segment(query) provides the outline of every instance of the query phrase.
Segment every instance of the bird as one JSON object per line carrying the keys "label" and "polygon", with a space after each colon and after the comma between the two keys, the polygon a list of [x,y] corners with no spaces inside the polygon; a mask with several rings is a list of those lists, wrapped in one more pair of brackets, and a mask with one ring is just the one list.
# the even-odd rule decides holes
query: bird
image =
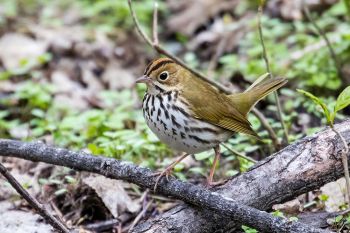
{"label": "bird", "polygon": [[209,83],[199,77],[173,60],[167,57],[152,60],[145,69],[144,74],[136,80],[136,83],[143,83],[148,86],[142,101],[142,105],[143,115],[148,126],[151,130],[161,141],[173,149],[185,153],[161,172],[153,173],[158,176],[155,185],[154,190],[156,190],[159,180],[164,176],[168,178],[176,164],[180,162],[189,155],[198,153],[212,149],[214,149],[215,156],[207,181],[207,185],[214,185],[213,178],[215,169],[220,158],[220,143],[225,142],[236,133],[241,133],[249,135],[256,138],[259,138],[258,134],[253,130],[250,123],[247,118],[250,111],[259,100],[286,84],[287,80],[284,78],[270,78],[254,84],[244,92],[240,93],[228,94],[224,93]]}

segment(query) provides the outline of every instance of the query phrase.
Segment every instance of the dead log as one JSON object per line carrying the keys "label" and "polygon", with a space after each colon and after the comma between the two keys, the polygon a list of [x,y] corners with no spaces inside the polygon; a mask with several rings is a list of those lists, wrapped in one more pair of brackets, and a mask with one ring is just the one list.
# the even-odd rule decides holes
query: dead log
{"label": "dead log", "polygon": [[[341,152],[343,145],[340,139],[330,128],[326,129],[314,135],[302,139],[294,143],[257,164],[245,173],[229,180],[228,182],[213,190],[240,203],[254,207],[260,210],[270,210],[272,205],[288,201],[304,193],[317,189],[329,182],[334,181],[343,176],[343,168],[341,160]],[[147,232],[158,233],[182,232],[184,233],[235,232],[236,227],[240,227],[228,218],[218,215],[211,211],[205,210],[185,204],[182,204],[163,214],[155,218],[139,224],[133,231],[133,233]],[[347,120],[335,125],[335,128],[339,130],[349,145],[350,139],[350,120]]]}
{"label": "dead log", "polygon": [[[150,169],[140,167],[129,162],[125,162],[100,156],[95,156],[82,152],[76,152],[65,149],[48,146],[41,142],[24,142],[4,139],[0,139],[0,156],[15,157],[33,161],[39,161],[61,166],[69,167],[77,170],[81,170],[101,174],[110,178],[119,179],[134,183],[142,187],[152,189],[156,182],[156,178]],[[219,216],[225,216],[230,219],[239,224],[244,224],[255,228],[263,232],[288,233],[292,232],[297,233],[309,232],[310,233],[325,233],[330,231],[314,228],[299,222],[291,222],[285,219],[273,216],[267,213],[237,202],[230,198],[223,196],[216,192],[209,191],[208,189],[172,178],[168,181],[164,178],[158,183],[157,192],[164,195],[168,195],[198,207],[211,211]],[[181,228],[181,225],[176,226]]]}

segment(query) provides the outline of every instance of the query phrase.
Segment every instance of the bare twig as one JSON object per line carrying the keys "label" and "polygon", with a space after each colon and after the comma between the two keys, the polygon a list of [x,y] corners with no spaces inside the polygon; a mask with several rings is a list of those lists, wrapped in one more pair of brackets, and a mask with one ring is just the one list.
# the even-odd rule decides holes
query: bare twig
{"label": "bare twig", "polygon": [[8,181],[15,190],[42,216],[50,225],[60,232],[64,233],[68,233],[70,232],[68,228],[50,213],[46,210],[45,206],[40,203],[25,190],[21,185],[0,162],[0,172]]}
{"label": "bare twig", "polygon": [[131,232],[136,225],[142,218],[153,203],[153,200],[152,200],[147,203],[147,204],[142,210],[136,217],[131,225],[129,229],[129,232]]}
{"label": "bare twig", "polygon": [[278,150],[281,148],[281,145],[279,141],[277,136],[269,123],[265,117],[259,110],[254,107],[251,111],[260,121],[263,126],[268,132],[269,135],[271,139],[275,149]]}
{"label": "bare twig", "polygon": [[348,199],[348,208],[350,208],[350,177],[349,172],[348,159],[349,147],[346,141],[339,131],[332,126],[331,125],[332,130],[339,136],[344,146],[344,148],[341,153],[343,166],[344,170],[344,174],[346,182],[347,193]]}
{"label": "bare twig", "polygon": [[158,33],[158,2],[155,0],[154,3],[153,20],[153,44],[159,44]]}
{"label": "bare twig", "polygon": [[[187,69],[200,78],[205,81],[211,84],[223,92],[227,94],[231,94],[232,92],[222,85],[213,81],[209,79],[199,72],[186,65],[181,59],[169,53],[169,52],[159,45],[157,29],[157,25],[158,21],[157,19],[158,13],[158,8],[155,0],[155,6],[153,14],[153,43],[151,40],[145,33],[141,28],[135,12],[132,6],[132,0],[128,0],[128,2],[132,17],[136,28],[139,33],[145,42],[155,49],[158,53],[162,54],[172,59],[182,66]],[[264,117],[262,113],[261,113],[255,108],[253,108],[253,113],[262,121],[262,125],[266,128],[272,140],[276,150],[280,148],[280,146],[275,146],[280,144],[278,141],[277,137],[272,128]]]}
{"label": "bare twig", "polygon": [[221,145],[223,146],[228,150],[237,156],[249,161],[255,163],[257,163],[257,161],[252,158],[249,157],[235,150],[223,143]]}
{"label": "bare twig", "polygon": [[[273,74],[271,72],[269,62],[265,45],[263,35],[261,20],[262,14],[263,12],[262,7],[263,9],[264,0],[260,0],[260,4],[258,10],[258,27],[259,35],[263,52],[263,56],[265,63],[268,74],[269,72],[270,78],[273,78]],[[288,144],[289,142],[287,129],[283,119],[283,114],[281,105],[277,90],[276,92],[275,90],[274,94],[276,102],[278,115],[284,134],[284,138],[286,143]]]}
{"label": "bare twig", "polygon": [[108,219],[110,220],[102,221],[90,224],[84,226],[84,228],[90,231],[97,232],[104,232],[111,229],[118,224],[120,224],[120,221],[117,219]]}
{"label": "bare twig", "polygon": [[[23,142],[12,140],[0,139],[0,156],[13,156],[33,161],[40,161],[61,166],[66,166],[76,170],[82,170],[101,174],[107,177],[111,178],[124,180],[138,185],[145,188],[153,188],[156,182],[156,178],[151,170],[143,167],[137,166],[131,163],[101,156],[96,156],[82,152],[75,152],[61,148],[57,148],[46,145],[40,142]],[[163,195],[170,196],[194,205],[203,209],[211,210],[221,216],[225,216],[239,224],[244,224],[253,227],[262,232],[274,232],[278,233],[289,232],[330,232],[314,228],[298,222],[291,222],[281,218],[275,217],[270,214],[242,204],[226,196],[223,196],[217,192],[212,192],[207,189],[200,186],[178,180],[170,176],[169,180],[163,179],[159,182],[157,191]]]}
{"label": "bare twig", "polygon": [[[342,80],[345,80],[345,79],[343,76],[341,69],[341,64],[336,55],[330,41],[326,35],[326,33],[322,30],[311,16],[309,9],[305,6],[304,1],[303,2],[303,10],[307,19],[311,22],[319,36],[323,38],[329,50],[329,52],[334,63],[336,67],[338,75]],[[346,83],[348,82],[344,81],[344,83]]]}

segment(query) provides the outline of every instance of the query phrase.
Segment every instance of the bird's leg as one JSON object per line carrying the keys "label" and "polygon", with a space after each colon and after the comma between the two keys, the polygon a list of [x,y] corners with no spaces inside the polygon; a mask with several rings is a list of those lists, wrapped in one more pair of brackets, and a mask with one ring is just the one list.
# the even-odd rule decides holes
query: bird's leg
{"label": "bird's leg", "polygon": [[161,172],[157,172],[152,175],[157,176],[156,182],[154,187],[154,191],[155,193],[158,183],[163,176],[165,175],[168,181],[168,177],[171,173],[174,167],[190,154],[186,153],[182,155],[177,159],[177,160],[172,163],[165,169]]}
{"label": "bird's leg", "polygon": [[220,145],[217,145],[215,148],[214,146],[215,156],[212,167],[211,168],[209,176],[207,179],[207,185],[210,186],[215,184],[215,182],[213,182],[213,178],[214,174],[217,164],[220,159]]}

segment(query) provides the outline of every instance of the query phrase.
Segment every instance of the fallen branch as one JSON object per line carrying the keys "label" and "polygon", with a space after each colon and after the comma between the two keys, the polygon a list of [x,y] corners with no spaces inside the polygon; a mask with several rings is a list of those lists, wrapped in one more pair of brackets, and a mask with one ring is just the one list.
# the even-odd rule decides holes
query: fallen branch
{"label": "fallen branch", "polygon": [[48,223],[53,227],[60,232],[64,233],[68,233],[70,232],[68,228],[51,214],[52,213],[48,212],[46,208],[27,192],[21,185],[0,162],[0,172],[8,181],[13,188],[31,205]]}
{"label": "fallen branch", "polygon": [[[270,210],[274,204],[283,203],[293,199],[302,194],[316,189],[321,187],[328,182],[334,181],[343,176],[343,168],[341,158],[343,152],[344,146],[342,141],[330,127],[312,136],[304,138],[290,145],[273,155],[259,162],[248,171],[239,176],[231,179],[222,186],[216,188],[215,191],[227,197],[232,198],[240,203],[254,207],[261,210]],[[184,204],[176,207],[165,213],[138,225],[133,232],[137,233],[141,232],[146,233],[154,232],[159,233],[165,233],[174,232],[174,229],[179,229],[179,226],[184,226],[177,232],[208,233],[216,231],[225,232],[234,232],[234,228],[241,227],[228,218],[218,215],[210,211],[202,210]],[[341,134],[348,145],[350,141],[350,119],[334,126]]]}
{"label": "fallen branch", "polygon": [[[150,169],[140,167],[128,162],[119,161],[114,159],[93,155],[81,152],[74,152],[66,149],[51,147],[39,142],[23,142],[12,140],[0,139],[0,156],[16,157],[37,162],[39,161],[61,166],[69,167],[76,170],[81,170],[101,174],[107,177],[111,178],[124,180],[138,185],[142,187],[152,189],[156,182],[156,178]],[[221,216],[225,216],[237,223],[250,226],[264,232],[328,232],[320,229],[316,229],[304,224],[297,222],[292,222],[278,217],[274,217],[267,213],[239,203],[228,197],[225,197],[218,193],[210,191],[202,187],[170,178],[169,181],[162,179],[158,184],[157,191],[164,195],[168,195],[203,209],[207,209],[212,211]],[[182,226],[180,223],[177,227]]]}

